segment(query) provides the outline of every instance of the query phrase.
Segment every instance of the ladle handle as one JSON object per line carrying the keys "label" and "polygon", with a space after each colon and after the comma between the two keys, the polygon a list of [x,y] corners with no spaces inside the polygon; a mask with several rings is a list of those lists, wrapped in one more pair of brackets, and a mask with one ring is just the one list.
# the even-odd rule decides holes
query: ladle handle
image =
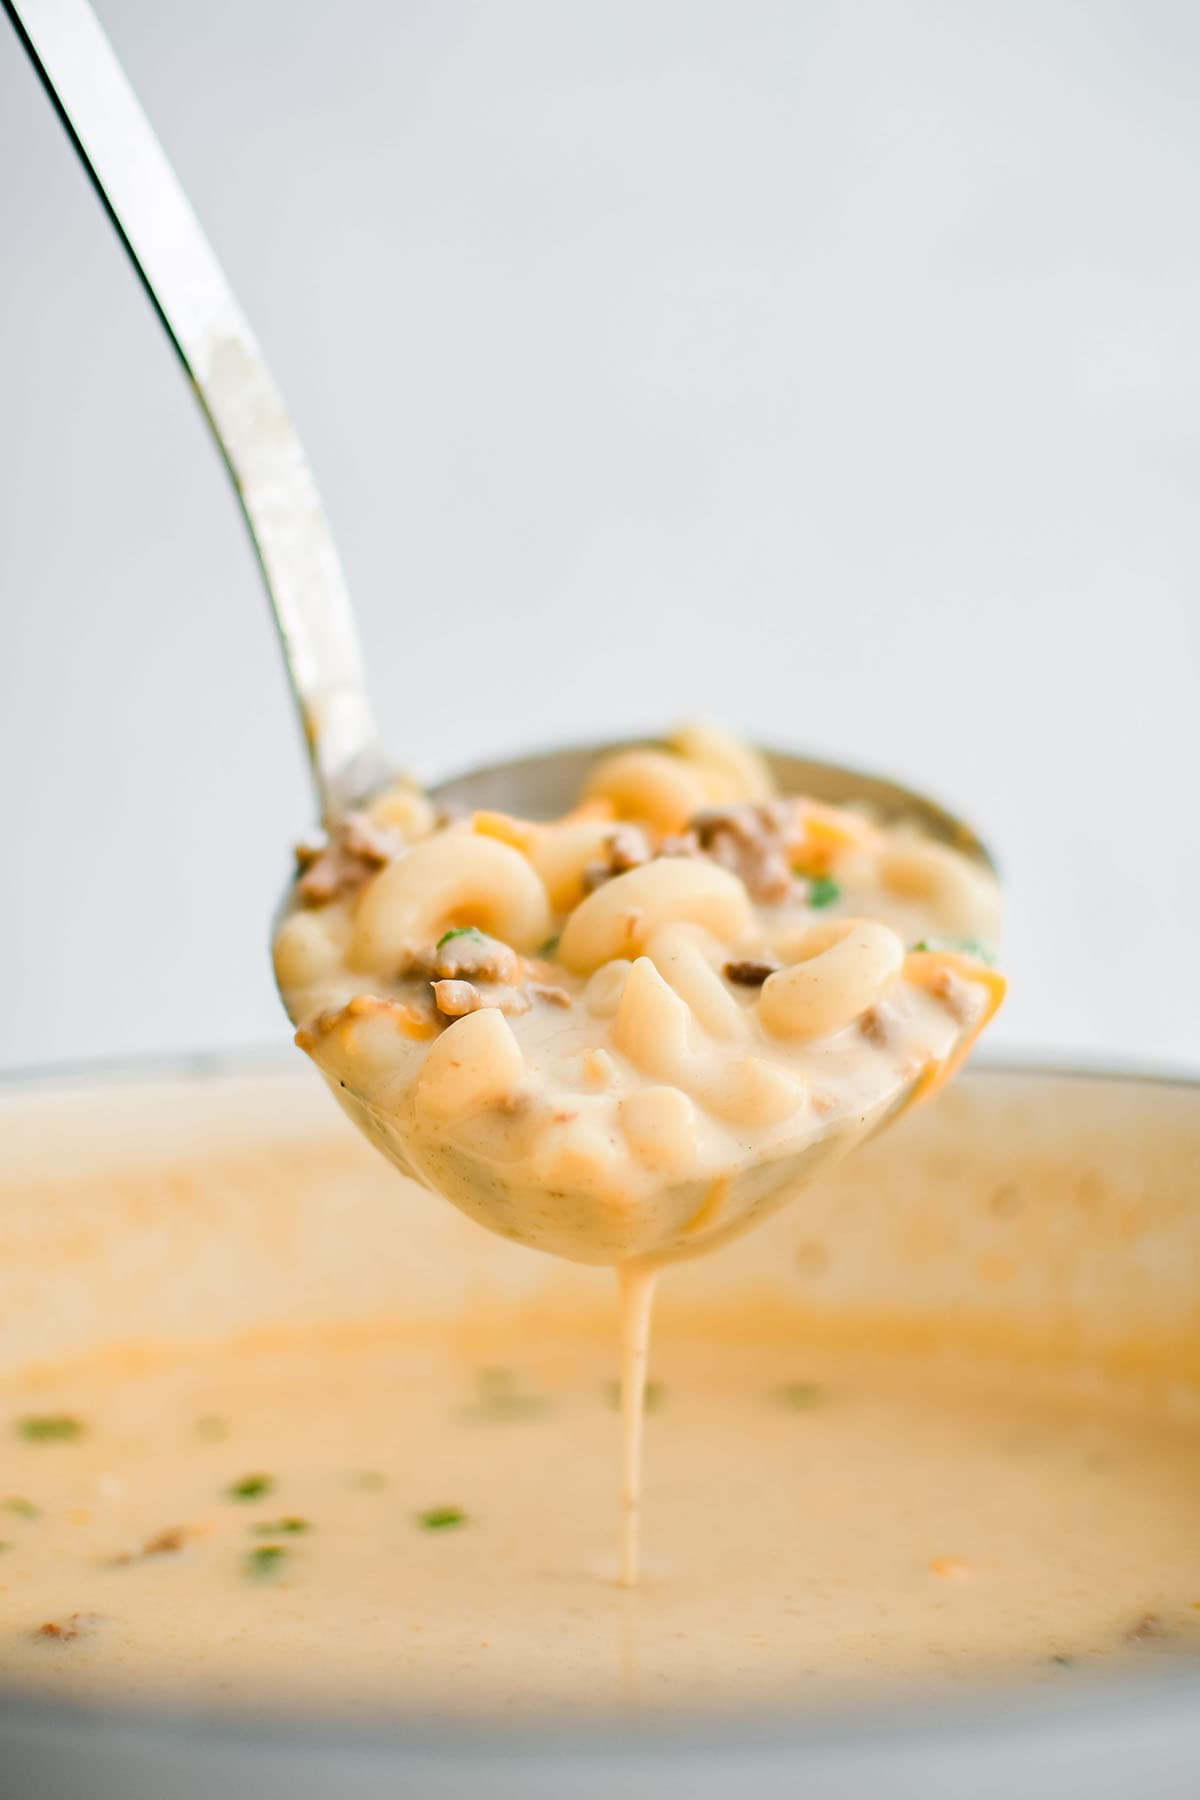
{"label": "ladle handle", "polygon": [[2,0],[184,366],[233,480],[271,600],[323,814],[328,823],[369,791],[387,773],[366,691],[353,615],[330,527],[299,437],[234,294],[95,15],[85,0]]}

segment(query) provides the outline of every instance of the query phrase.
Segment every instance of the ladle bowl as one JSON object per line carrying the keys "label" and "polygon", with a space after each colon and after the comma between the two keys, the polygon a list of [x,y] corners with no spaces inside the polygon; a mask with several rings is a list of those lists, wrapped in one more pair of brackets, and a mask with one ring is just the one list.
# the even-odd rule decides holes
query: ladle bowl
{"label": "ladle bowl", "polygon": [[[750,1155],[724,1179],[719,1220],[701,1233],[692,1229],[712,1186],[709,1180],[683,1180],[658,1190],[645,1206],[628,1199],[616,1208],[584,1187],[544,1189],[493,1164],[484,1166],[450,1145],[420,1160],[397,1117],[379,1112],[348,1082],[329,1079],[331,1093],[363,1134],[403,1172],[452,1200],[464,1213],[500,1235],[572,1258],[610,1264],[637,1258],[678,1261],[707,1252],[788,1203],[806,1183],[902,1113],[918,1082],[898,1077],[869,1112],[836,1120],[797,1150],[764,1158]],[[479,767],[450,777],[431,788],[431,798],[445,811],[495,810],[533,819],[550,819],[567,812],[596,764],[611,754],[646,744],[641,738],[555,748]],[[830,804],[865,806],[883,824],[907,823],[992,870],[990,854],[969,827],[932,800],[894,782],[839,765],[774,749],[764,754],[780,792],[800,793]],[[290,883],[280,910],[291,902]]]}

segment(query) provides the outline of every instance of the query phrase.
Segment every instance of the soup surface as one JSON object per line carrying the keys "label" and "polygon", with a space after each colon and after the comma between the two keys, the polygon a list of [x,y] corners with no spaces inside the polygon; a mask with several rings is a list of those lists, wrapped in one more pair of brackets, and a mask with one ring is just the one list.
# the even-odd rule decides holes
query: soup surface
{"label": "soup surface", "polygon": [[615,1414],[611,1322],[602,1313],[578,1327],[476,1334],[397,1326],[261,1332],[223,1347],[111,1352],[0,1384],[0,1677],[36,1690],[236,1704],[483,1711],[816,1703],[884,1681],[958,1682],[987,1674],[1076,1683],[1094,1666],[1200,1652],[1200,1537],[1195,1527],[1200,1435],[1197,1405],[991,1363],[770,1335],[742,1312],[696,1336],[678,1319],[661,1335],[649,1390],[648,1555],[640,1589],[617,1587],[613,1535]]}

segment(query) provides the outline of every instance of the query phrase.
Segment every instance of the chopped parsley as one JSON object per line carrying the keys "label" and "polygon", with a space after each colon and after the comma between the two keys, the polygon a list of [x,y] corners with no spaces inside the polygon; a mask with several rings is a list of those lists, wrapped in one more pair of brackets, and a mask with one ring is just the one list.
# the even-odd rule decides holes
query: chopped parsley
{"label": "chopped parsley", "polygon": [[270,1522],[260,1522],[249,1527],[255,1535],[267,1537],[286,1535],[303,1535],[312,1529],[311,1522],[302,1517],[291,1516]]}
{"label": "chopped parsley", "polygon": [[367,1470],[354,1473],[350,1479],[351,1485],[362,1490],[373,1491],[380,1491],[388,1486],[388,1478],[384,1473],[374,1470]]}
{"label": "chopped parsley", "polygon": [[487,1366],[477,1372],[476,1379],[480,1392],[486,1394],[505,1393],[511,1391],[517,1382],[513,1371],[503,1367]]}
{"label": "chopped parsley", "polygon": [[250,1473],[230,1485],[226,1491],[229,1498],[238,1501],[251,1501],[262,1497],[273,1491],[276,1482],[271,1475],[263,1473]]}
{"label": "chopped parsley", "polygon": [[996,957],[978,940],[973,938],[939,937],[924,938],[914,945],[914,950],[923,953],[954,952],[976,959],[990,966],[995,966]]}
{"label": "chopped parsley", "polygon": [[[649,1379],[645,1384],[643,1408],[647,1414],[657,1412],[663,1404],[665,1397],[665,1390],[662,1384]],[[619,1409],[621,1402],[621,1383],[617,1380],[611,1380],[605,1384],[606,1398],[611,1406]]]}
{"label": "chopped parsley", "polygon": [[816,1382],[804,1380],[798,1380],[782,1384],[774,1390],[775,1397],[780,1404],[792,1410],[804,1411],[813,1409],[822,1404],[826,1398],[826,1390]]}
{"label": "chopped parsley", "polygon": [[457,1506],[447,1505],[426,1510],[417,1515],[417,1522],[422,1529],[428,1531],[440,1531],[457,1528],[466,1523],[467,1516],[463,1510]]}
{"label": "chopped parsley", "polygon": [[507,1368],[489,1367],[478,1371],[476,1377],[477,1398],[462,1409],[462,1416],[467,1422],[486,1423],[508,1422],[538,1416],[546,1410],[547,1402],[542,1396],[521,1390],[517,1376]]}
{"label": "chopped parsley", "polygon": [[437,942],[436,949],[440,950],[449,941],[465,936],[470,936],[481,941],[484,935],[477,927],[466,927],[452,928],[444,933]]}
{"label": "chopped parsley", "polygon": [[840,885],[833,877],[822,875],[813,878],[810,883],[807,898],[807,902],[810,907],[818,909],[831,905],[841,898],[842,890]]}
{"label": "chopped parsley", "polygon": [[11,1496],[5,1498],[1,1504],[4,1511],[15,1516],[31,1521],[36,1520],[42,1516],[39,1508],[26,1498],[19,1496]]}
{"label": "chopped parsley", "polygon": [[1074,1666],[1074,1658],[1068,1655],[1062,1654],[1055,1654],[1048,1659],[1051,1664],[1061,1667],[1068,1668]]}
{"label": "chopped parsley", "polygon": [[560,938],[557,934],[547,939],[538,949],[537,954],[540,958],[552,958],[559,948]]}
{"label": "chopped parsley", "polygon": [[71,1415],[63,1414],[25,1415],[16,1422],[16,1429],[19,1435],[31,1442],[72,1441],[83,1435],[85,1428],[81,1420]]}
{"label": "chopped parsley", "polygon": [[3,1554],[12,1550],[13,1546],[9,1541],[0,1540],[0,1554]]}
{"label": "chopped parsley", "polygon": [[276,1544],[265,1544],[256,1547],[247,1553],[244,1564],[246,1574],[253,1579],[261,1580],[273,1578],[277,1574],[287,1555],[286,1547]]}

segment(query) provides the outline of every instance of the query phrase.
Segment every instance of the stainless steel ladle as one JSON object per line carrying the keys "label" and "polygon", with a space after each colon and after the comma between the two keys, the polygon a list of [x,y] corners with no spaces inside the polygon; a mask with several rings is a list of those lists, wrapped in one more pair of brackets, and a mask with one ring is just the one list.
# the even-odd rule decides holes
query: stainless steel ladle
{"label": "stainless steel ladle", "polygon": [[[190,378],[191,383],[232,479],[263,573],[309,755],[321,818],[328,825],[369,796],[390,775],[368,698],[352,610],[330,526],[300,439],[232,289],[95,15],[86,0],[2,0]],[[437,799],[545,817],[568,809],[593,761],[620,746],[606,743],[548,751],[461,774],[433,790]],[[776,753],[770,757],[782,789],[832,801],[866,800],[886,819],[909,818],[930,834],[989,864],[988,855],[971,829],[928,799],[892,783],[827,763]]]}
{"label": "stainless steel ladle", "polygon": [[[87,0],[2,0],[132,259],[188,374],[235,485],[265,579],[311,762],[321,818],[327,827],[368,798],[390,775],[369,705],[350,603],[329,525],[299,438],[232,292]],[[899,1078],[873,1109],[775,1159],[751,1154],[729,1173],[723,1222],[703,1238],[659,1231],[662,1220],[693,1221],[704,1194],[691,1182],[658,1196],[651,1237],[623,1244],[613,1234],[613,1219],[586,1194],[556,1193],[557,1213],[592,1221],[561,1251],[618,1264],[623,1300],[624,1526],[622,1580],[636,1579],[639,1462],[646,1352],[655,1267],[662,1261],[700,1252],[785,1202],[821,1167],[902,1111],[913,1090],[913,1078]],[[615,745],[558,749],[483,768],[447,781],[433,791],[439,800],[545,818],[568,810],[594,760]],[[524,1228],[528,1216],[544,1221],[546,1199],[506,1171],[488,1170],[483,1180],[441,1181],[416,1166],[398,1120],[377,1112],[367,1096],[331,1080],[330,1085],[357,1125],[400,1167],[423,1175],[481,1222],[508,1236],[555,1247]],[[836,802],[865,800],[887,819],[906,818],[985,863],[988,857],[971,830],[930,801],[893,784],[829,764],[777,754],[770,757],[781,788]]]}

